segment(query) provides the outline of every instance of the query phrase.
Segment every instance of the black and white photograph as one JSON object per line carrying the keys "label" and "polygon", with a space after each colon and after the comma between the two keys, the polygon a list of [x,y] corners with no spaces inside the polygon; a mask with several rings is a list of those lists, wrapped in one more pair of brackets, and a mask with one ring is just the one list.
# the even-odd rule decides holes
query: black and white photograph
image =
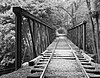
{"label": "black and white photograph", "polygon": [[0,0],[0,78],[100,78],[100,25],[100,0]]}

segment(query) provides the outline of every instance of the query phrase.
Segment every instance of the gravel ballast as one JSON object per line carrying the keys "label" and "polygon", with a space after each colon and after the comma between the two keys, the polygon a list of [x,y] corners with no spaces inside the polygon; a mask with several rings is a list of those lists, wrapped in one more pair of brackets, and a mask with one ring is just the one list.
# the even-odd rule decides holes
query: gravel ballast
{"label": "gravel ballast", "polygon": [[77,78],[83,78],[81,77],[85,78],[80,68],[76,62],[76,60],[72,60],[60,59],[52,59],[50,63],[46,72],[46,76],[60,76],[74,78],[74,77]]}

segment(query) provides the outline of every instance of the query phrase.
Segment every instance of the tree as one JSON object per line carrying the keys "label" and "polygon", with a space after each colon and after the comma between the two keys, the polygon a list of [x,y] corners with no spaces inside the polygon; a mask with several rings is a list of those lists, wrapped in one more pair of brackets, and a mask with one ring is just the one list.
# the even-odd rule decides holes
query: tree
{"label": "tree", "polygon": [[[66,27],[66,29],[67,29],[72,26],[72,22],[73,24],[77,21],[79,21],[76,23],[78,23],[83,20],[76,20],[76,19],[80,18],[78,16],[82,14],[80,13],[79,15],[79,10],[78,10],[80,6],[79,3],[81,4],[83,2],[76,2],[75,0],[71,1],[72,0],[67,1],[63,0],[65,1],[59,0],[1,0],[0,5],[0,23],[1,31],[0,29],[2,36],[1,35],[2,39],[2,41],[0,50],[1,49],[2,56],[1,60],[2,62],[4,58],[5,59],[7,54],[11,53],[12,57],[13,56],[14,50],[15,47],[11,48],[13,44],[14,46],[15,44],[15,16],[13,12],[12,13],[12,8],[16,6],[18,6],[26,10],[32,14],[33,14],[37,17],[41,19],[47,23],[51,26],[56,27],[54,28],[58,28],[62,26]],[[27,44],[29,40],[27,40],[26,35],[26,33],[25,33],[22,35],[26,38],[23,38],[23,44],[25,41],[24,47],[23,46],[24,50],[24,51],[28,51],[29,47],[28,47],[28,46],[32,44]],[[25,25],[27,25],[27,21],[25,19],[24,21]],[[29,36],[28,32],[29,33],[28,29],[26,26],[27,33]],[[28,48],[26,49],[25,47],[26,45]],[[10,45],[9,47],[8,49],[8,45]],[[73,21],[73,22],[70,21],[74,20]],[[13,32],[13,33],[10,32],[14,31]],[[69,14],[70,16],[67,15]],[[82,0],[78,0],[80,1]],[[75,20],[74,19],[75,16]],[[3,61],[2,63],[4,63]],[[67,5],[68,4],[70,5]]]}

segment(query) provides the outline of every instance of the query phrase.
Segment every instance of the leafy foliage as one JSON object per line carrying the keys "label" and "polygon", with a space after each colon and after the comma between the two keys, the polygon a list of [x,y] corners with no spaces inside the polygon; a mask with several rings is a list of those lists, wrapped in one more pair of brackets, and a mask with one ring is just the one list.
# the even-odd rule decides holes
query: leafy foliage
{"label": "leafy foliage", "polygon": [[[90,42],[92,42],[91,36],[92,36],[91,32],[91,28],[89,18],[88,10],[85,0],[62,0],[64,1],[60,0],[0,0],[0,43],[1,41],[0,46],[0,57],[1,65],[8,65],[9,62],[13,62],[14,64],[15,57],[14,59],[15,47],[15,16],[12,10],[13,7],[18,6],[26,10],[32,14],[33,14],[47,23],[51,26],[53,26],[55,28],[59,28],[61,26],[65,27],[67,29],[78,24],[84,20],[86,20],[88,21],[87,28],[87,46],[91,48],[92,45],[94,45]],[[27,32],[29,33],[28,29]],[[26,21],[25,24],[26,26]],[[29,51],[28,49],[27,51]],[[91,52],[90,50],[89,52]]]}

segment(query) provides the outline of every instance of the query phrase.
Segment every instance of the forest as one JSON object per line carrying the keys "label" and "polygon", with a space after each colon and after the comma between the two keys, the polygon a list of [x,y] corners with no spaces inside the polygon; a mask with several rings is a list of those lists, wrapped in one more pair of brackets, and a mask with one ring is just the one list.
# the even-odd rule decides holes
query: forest
{"label": "forest", "polygon": [[[20,7],[26,10],[40,19],[44,21],[49,25],[54,28],[56,29],[62,27],[66,28],[64,29],[69,29],[77,25],[83,21],[87,21],[86,34],[86,53],[88,53],[92,58],[96,59],[96,54],[97,55],[100,56],[99,47],[100,47],[99,39],[97,34],[99,34],[99,32],[97,32],[97,24],[98,26],[100,22],[99,19],[99,13],[100,1],[98,0],[0,0],[0,69],[2,69],[10,66],[9,65],[10,63],[13,67],[14,66],[15,58],[15,41],[16,43],[15,36],[15,14],[13,12],[13,7]],[[29,48],[26,49],[25,57],[23,61],[23,63],[28,61],[32,59],[31,54],[30,56],[31,52],[32,51],[28,50]],[[96,47],[95,46],[93,42],[94,40],[92,39],[95,39],[98,38],[98,42],[95,40],[99,46],[98,47],[98,48]],[[100,63],[100,58],[99,56],[97,59],[99,60],[98,63]],[[95,48],[96,48],[98,49],[98,52],[95,52]],[[91,22],[92,19],[93,25]],[[98,16],[96,16],[97,14],[98,12]],[[97,19],[98,21],[98,22],[96,21]]]}

